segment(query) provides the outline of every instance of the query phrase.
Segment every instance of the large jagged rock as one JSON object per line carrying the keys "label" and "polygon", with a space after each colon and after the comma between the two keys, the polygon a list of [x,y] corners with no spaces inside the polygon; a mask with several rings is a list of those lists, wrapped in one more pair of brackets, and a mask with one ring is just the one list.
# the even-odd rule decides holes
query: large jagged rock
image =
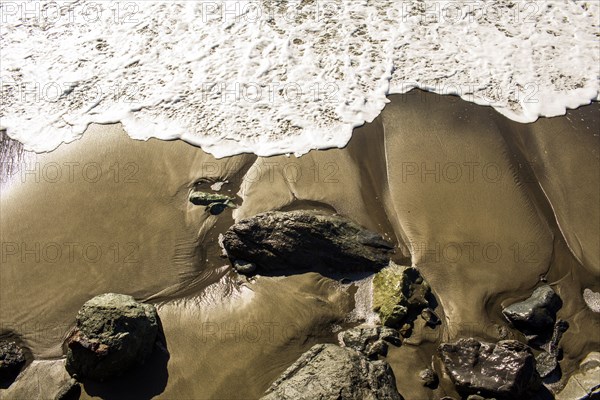
{"label": "large jagged rock", "polygon": [[423,279],[417,269],[413,267],[400,266],[390,262],[390,265],[379,272],[373,277],[373,308],[378,314],[383,325],[393,328],[400,328],[407,320],[414,319],[424,309],[429,305],[427,298],[430,294],[430,287]]}
{"label": "large jagged rock", "polygon": [[329,344],[320,344],[314,346],[304,354],[276,380],[268,390],[262,400],[314,400],[323,399],[366,400],[401,400],[402,396],[398,393],[395,383],[395,377],[389,365],[384,361],[370,361],[363,355],[351,349]]}
{"label": "large jagged rock", "polygon": [[154,306],[137,302],[133,297],[120,294],[109,293],[94,297],[83,305],[76,318],[76,328],[67,340],[68,349],[66,367],[67,371],[74,377],[102,380],[119,375],[132,367],[137,363],[143,363],[152,352],[158,333],[158,316]]}
{"label": "large jagged rock", "polygon": [[600,399],[600,353],[596,352],[592,352],[581,362],[579,370],[571,376],[563,390],[556,395],[556,400],[595,400]]}
{"label": "large jagged rock", "polygon": [[439,348],[439,353],[447,371],[455,385],[458,392],[464,395],[473,394],[479,394],[483,396],[509,400],[528,399],[530,394],[540,389],[541,381],[536,371],[535,359],[531,350],[528,346],[517,341],[511,340],[501,341],[496,344],[481,342],[471,338],[469,339],[462,339],[455,343],[444,343]]}
{"label": "large jagged rock", "polygon": [[0,341],[0,381],[3,385],[12,383],[22,369],[26,362],[25,354],[22,348],[12,341]]}
{"label": "large jagged rock", "polygon": [[545,285],[536,289],[530,297],[524,301],[513,304],[503,309],[502,312],[508,321],[517,329],[527,335],[529,340],[540,341],[548,339],[552,334],[553,327],[556,319],[556,314],[562,305],[562,301],[550,286]]}
{"label": "large jagged rock", "polygon": [[282,212],[276,211],[261,214],[240,221],[234,225],[224,234],[222,243],[230,259],[256,264],[256,273],[270,273],[294,270],[327,271],[376,271],[387,265],[393,246],[376,233],[367,230],[340,215],[328,215],[313,211],[300,211]]}

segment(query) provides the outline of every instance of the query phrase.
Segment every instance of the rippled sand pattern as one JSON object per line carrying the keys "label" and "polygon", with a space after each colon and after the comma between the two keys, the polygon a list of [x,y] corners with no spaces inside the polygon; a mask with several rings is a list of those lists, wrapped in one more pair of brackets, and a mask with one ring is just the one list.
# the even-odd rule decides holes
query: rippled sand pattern
{"label": "rippled sand pattern", "polygon": [[[570,112],[565,116],[521,126],[490,109],[448,97],[416,91],[390,98],[391,102],[374,122],[356,130],[347,148],[311,152],[299,158],[282,156],[262,158],[247,154],[219,160],[181,141],[132,141],[118,125],[92,127],[82,140],[60,147],[57,151],[35,156],[40,164],[39,183],[33,174],[14,173],[3,182],[1,204],[2,263],[0,273],[0,319],[2,330],[20,334],[37,359],[55,359],[61,356],[61,343],[82,303],[97,293],[117,290],[157,304],[170,354],[169,360],[156,360],[154,384],[143,393],[169,399],[257,398],[305,349],[318,342],[335,342],[336,329],[356,322],[348,319],[354,305],[354,295],[335,281],[314,273],[244,280],[231,271],[218,246],[218,238],[235,220],[268,210],[310,208],[340,213],[381,234],[397,245],[395,261],[416,264],[438,298],[442,329],[416,326],[414,336],[401,347],[390,351],[388,358],[396,374],[399,391],[407,398],[439,398],[454,392],[444,381],[434,393],[422,387],[415,372],[429,365],[437,343],[469,335],[492,340],[520,335],[517,331],[505,330],[500,307],[526,297],[541,279],[549,282],[565,302],[558,316],[571,324],[561,343],[564,349],[563,375],[569,377],[581,359],[600,345],[596,331],[600,317],[585,304],[583,293],[599,292],[598,274],[599,168],[598,103]],[[37,374],[29,371],[7,391],[0,390],[0,398],[52,397],[63,377],[57,362],[35,363]],[[125,263],[126,248],[115,263],[113,257],[94,261],[92,253],[75,252],[75,259],[50,262],[53,248],[42,244],[53,243],[139,244],[136,263]],[[187,201],[188,191],[202,178],[226,182],[220,192],[237,195],[238,209],[214,217]],[[141,372],[110,387],[86,384],[84,398],[122,396],[145,379]],[[94,183],[91,166],[85,175],[53,182],[53,165],[97,163],[104,175]],[[137,164],[136,183],[124,182],[127,162]],[[110,168],[117,162],[122,170],[117,182]],[[33,379],[41,380],[39,387],[26,384]],[[35,242],[43,247],[36,254]]]}

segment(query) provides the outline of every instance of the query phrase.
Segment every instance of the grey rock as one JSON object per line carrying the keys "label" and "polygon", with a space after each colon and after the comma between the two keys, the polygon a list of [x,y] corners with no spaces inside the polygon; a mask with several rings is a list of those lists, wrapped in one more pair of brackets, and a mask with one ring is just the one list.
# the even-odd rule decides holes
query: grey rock
{"label": "grey rock", "polygon": [[482,342],[472,339],[462,339],[455,343],[444,343],[439,348],[439,353],[447,371],[455,385],[458,392],[464,395],[473,394],[510,400],[523,399],[528,398],[528,394],[538,390],[541,384],[541,380],[535,369],[535,361],[531,348],[519,342],[511,340],[501,341],[496,344]]}
{"label": "grey rock", "polygon": [[66,364],[66,368],[70,375],[75,377],[102,380],[119,375],[131,368],[137,363],[143,363],[152,352],[154,347],[158,332],[158,316],[154,306],[137,302],[133,297],[120,294],[109,293],[94,297],[83,305],[76,318],[76,328],[67,340],[68,349]]}
{"label": "grey rock", "polygon": [[556,317],[556,313],[562,305],[562,301],[550,286],[545,285],[536,289],[528,299],[511,305],[502,310],[503,313],[507,320],[517,329],[535,340],[539,335],[543,338],[548,338],[552,333],[552,329],[554,325]]}
{"label": "grey rock", "polygon": [[427,368],[419,372],[419,377],[423,383],[424,386],[429,388],[434,389],[438,386],[439,380],[439,379],[436,373],[431,368]]}
{"label": "grey rock", "polygon": [[600,353],[596,352],[591,352],[580,364],[579,370],[570,377],[566,385],[562,391],[556,395],[556,400],[595,400],[600,399]]}
{"label": "grey rock", "polygon": [[61,389],[56,395],[54,400],[79,400],[81,393],[81,387],[79,383],[74,379],[70,379]]}
{"label": "grey rock", "polygon": [[313,211],[300,211],[282,212],[277,211],[260,214],[240,221],[231,227],[223,236],[222,243],[230,259],[234,260],[241,259],[256,264],[258,273],[279,273],[292,270],[301,271],[333,271],[337,272],[358,271],[376,271],[387,265],[393,246],[376,233],[367,230],[340,215],[328,215]]}
{"label": "grey rock", "polygon": [[402,396],[397,392],[394,375],[389,365],[384,361],[370,361],[363,355],[351,349],[329,344],[320,344],[314,346],[304,354],[275,381],[262,399],[267,400],[318,400],[333,399],[356,400],[401,400]]}
{"label": "grey rock", "polygon": [[369,327],[359,326],[342,332],[340,338],[342,343],[344,347],[348,347],[360,352],[364,352],[369,344],[374,342],[378,340],[380,336],[379,327]]}
{"label": "grey rock", "polygon": [[340,339],[343,346],[363,353],[371,358],[375,358],[379,355],[383,356],[387,355],[388,343],[398,346],[401,344],[399,333],[392,329],[386,327],[376,326],[358,326],[345,331],[340,334]]}
{"label": "grey rock", "polygon": [[558,365],[558,361],[556,355],[546,352],[541,352],[536,358],[536,369],[541,378],[544,378],[548,376],[556,369]]}
{"label": "grey rock", "polygon": [[252,263],[239,259],[234,261],[233,266],[236,271],[240,274],[247,275],[253,274],[256,270],[256,264]]}
{"label": "grey rock", "polygon": [[26,362],[25,354],[22,348],[13,341],[0,341],[0,380],[4,383],[12,383],[24,366]]}
{"label": "grey rock", "polygon": [[441,324],[441,322],[439,318],[435,312],[430,308],[426,308],[421,311],[421,317],[423,318],[427,325],[433,328],[434,327]]}

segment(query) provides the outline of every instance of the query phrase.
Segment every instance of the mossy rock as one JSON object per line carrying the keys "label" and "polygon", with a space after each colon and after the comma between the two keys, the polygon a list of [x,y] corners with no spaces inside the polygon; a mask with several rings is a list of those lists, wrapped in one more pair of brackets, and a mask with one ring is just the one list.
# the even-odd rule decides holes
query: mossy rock
{"label": "mossy rock", "polygon": [[423,309],[429,305],[427,298],[430,294],[430,287],[423,279],[417,269],[413,267],[400,266],[390,262],[390,265],[379,272],[374,276],[373,283],[373,308],[378,314],[383,325],[393,328],[400,328],[407,321],[414,319]]}

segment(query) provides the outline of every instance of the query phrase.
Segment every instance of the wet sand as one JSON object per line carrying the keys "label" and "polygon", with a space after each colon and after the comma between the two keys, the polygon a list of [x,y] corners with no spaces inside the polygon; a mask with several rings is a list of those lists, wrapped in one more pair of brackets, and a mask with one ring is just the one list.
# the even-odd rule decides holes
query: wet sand
{"label": "wet sand", "polygon": [[[361,322],[352,308],[365,308],[364,300],[355,305],[354,290],[314,273],[247,280],[236,275],[222,256],[217,237],[236,220],[264,211],[315,208],[345,215],[396,244],[395,262],[416,264],[437,297],[442,326],[435,330],[419,325],[410,340],[388,354],[400,393],[407,399],[435,399],[456,393],[446,382],[435,393],[422,387],[416,373],[430,364],[437,343],[467,336],[496,340],[520,335],[517,331],[506,330],[500,307],[527,297],[541,278],[548,281],[565,302],[558,316],[571,324],[561,343],[564,349],[563,376],[568,377],[588,353],[600,349],[600,316],[585,305],[582,295],[585,288],[600,292],[600,212],[599,103],[527,125],[514,123],[490,109],[452,98],[416,91],[395,97],[376,121],[357,129],[347,148],[311,152],[300,158],[281,156],[265,158],[243,155],[219,160],[182,141],[133,141],[117,125],[92,126],[82,139],[47,154],[26,154],[10,172],[3,180],[0,204],[2,255],[0,274],[0,325],[3,334],[16,333],[32,351],[36,372],[28,370],[7,390],[0,389],[0,398],[52,398],[66,376],[58,373],[64,338],[73,325],[76,312],[93,295],[111,291],[128,294],[157,305],[170,355],[110,386],[85,384],[83,398],[136,398],[193,399],[256,399],[285,368],[316,342],[335,342],[339,327]],[[237,196],[238,209],[214,217],[186,200],[190,188],[227,181],[219,192]],[[153,367],[156,375],[151,388],[139,390]],[[2,155],[7,162],[14,152]]]}

